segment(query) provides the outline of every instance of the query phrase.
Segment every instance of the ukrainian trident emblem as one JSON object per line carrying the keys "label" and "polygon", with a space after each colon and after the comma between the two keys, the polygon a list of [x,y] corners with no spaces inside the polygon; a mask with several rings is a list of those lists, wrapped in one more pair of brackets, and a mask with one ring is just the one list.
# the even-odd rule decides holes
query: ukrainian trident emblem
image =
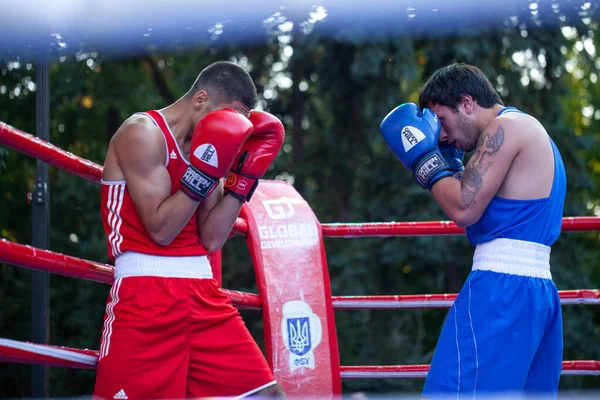
{"label": "ukrainian trident emblem", "polygon": [[302,367],[315,369],[315,357],[313,351],[316,346],[320,343],[322,334],[321,322],[318,316],[313,313],[309,305],[303,301],[295,300],[287,302],[283,306],[282,335],[286,347],[289,351],[289,362],[290,370],[293,371]]}

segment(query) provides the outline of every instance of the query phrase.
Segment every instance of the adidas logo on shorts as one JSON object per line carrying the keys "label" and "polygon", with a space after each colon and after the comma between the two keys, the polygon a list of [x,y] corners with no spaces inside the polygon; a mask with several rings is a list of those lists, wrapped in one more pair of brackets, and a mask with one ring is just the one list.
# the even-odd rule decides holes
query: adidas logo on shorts
{"label": "adidas logo on shorts", "polygon": [[122,389],[112,397],[114,398],[112,399],[123,400],[128,399],[128,397],[123,389]]}

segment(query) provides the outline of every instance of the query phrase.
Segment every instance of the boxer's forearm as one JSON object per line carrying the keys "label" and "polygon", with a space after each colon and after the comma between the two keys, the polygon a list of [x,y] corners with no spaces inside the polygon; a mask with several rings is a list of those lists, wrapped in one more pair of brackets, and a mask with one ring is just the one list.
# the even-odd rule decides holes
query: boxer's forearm
{"label": "boxer's forearm", "polygon": [[143,222],[146,229],[153,241],[162,246],[168,246],[182,230],[193,215],[197,208],[198,202],[191,199],[182,192],[178,191],[163,201],[153,213],[147,213],[147,217]]}
{"label": "boxer's forearm", "polygon": [[210,211],[204,220],[198,228],[199,240],[202,245],[211,253],[218,250],[222,247],[230,233],[241,209],[242,202],[234,197],[229,195],[225,195],[219,201]]}
{"label": "boxer's forearm", "polygon": [[472,202],[465,201],[462,185],[460,180],[450,177],[439,180],[433,187],[431,191],[435,199],[442,209],[448,216],[451,220],[461,227],[466,227],[478,221],[481,216],[478,207],[474,207]]}

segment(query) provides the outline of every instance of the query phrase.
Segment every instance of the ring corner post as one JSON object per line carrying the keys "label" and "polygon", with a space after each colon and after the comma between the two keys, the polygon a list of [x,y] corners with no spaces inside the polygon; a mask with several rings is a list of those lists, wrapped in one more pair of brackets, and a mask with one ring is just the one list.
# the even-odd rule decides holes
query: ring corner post
{"label": "ring corner post", "polygon": [[248,221],[247,243],[254,266],[259,293],[262,301],[264,330],[267,359],[279,384],[288,395],[314,395],[325,398],[341,394],[340,363],[330,285],[321,226],[309,205],[291,185],[282,181],[262,180],[251,200],[242,210],[242,217]]}
{"label": "ring corner post", "polygon": [[[38,159],[36,163],[36,177],[32,200],[32,245],[37,248],[48,249],[49,241],[50,198],[48,172],[48,164]],[[44,45],[37,49],[36,60],[36,137],[49,142],[49,111],[50,73],[49,48]],[[32,342],[47,345],[49,334],[49,273],[44,271],[32,271]],[[48,369],[47,365],[31,365],[31,398],[49,398]]]}

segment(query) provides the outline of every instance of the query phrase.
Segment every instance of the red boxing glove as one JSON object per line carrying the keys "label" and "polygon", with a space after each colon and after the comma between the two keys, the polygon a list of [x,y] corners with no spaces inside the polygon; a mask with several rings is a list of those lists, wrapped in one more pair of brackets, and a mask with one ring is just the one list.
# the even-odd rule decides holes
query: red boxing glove
{"label": "red boxing glove", "polygon": [[207,114],[200,120],[195,129],[192,137],[190,149],[190,164],[180,181],[180,189],[193,200],[200,201],[209,196],[219,183],[219,179],[223,178],[231,167],[236,156],[239,152],[243,144],[253,131],[253,125],[248,119],[233,109],[226,108],[213,111]]}
{"label": "red boxing glove", "polygon": [[254,127],[254,132],[244,144],[240,152],[233,163],[233,167],[226,178],[225,191],[243,202],[249,201],[254,191],[258,185],[258,181],[265,173],[267,169],[276,157],[283,143],[285,135],[284,127],[281,121],[276,117],[268,112],[256,111],[251,111],[249,118]]}

